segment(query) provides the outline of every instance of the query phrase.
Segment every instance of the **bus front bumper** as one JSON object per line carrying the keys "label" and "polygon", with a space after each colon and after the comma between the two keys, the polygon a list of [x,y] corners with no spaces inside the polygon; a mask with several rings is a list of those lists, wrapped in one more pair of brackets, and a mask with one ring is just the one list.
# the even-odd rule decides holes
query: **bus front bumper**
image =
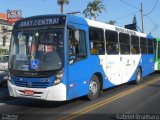
{"label": "bus front bumper", "polygon": [[[61,83],[57,85],[51,87],[45,88],[32,88],[20,87],[13,85],[9,80],[8,83],[8,88],[10,96],[17,97],[30,98],[35,99],[39,99],[49,101],[66,101],[66,87],[65,85]],[[30,91],[34,93],[35,94],[29,95],[28,94],[26,95],[25,91]]]}

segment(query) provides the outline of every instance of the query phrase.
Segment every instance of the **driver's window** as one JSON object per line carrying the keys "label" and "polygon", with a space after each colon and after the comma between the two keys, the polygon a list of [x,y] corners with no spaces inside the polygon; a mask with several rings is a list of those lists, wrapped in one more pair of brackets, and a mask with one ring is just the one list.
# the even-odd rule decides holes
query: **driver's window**
{"label": "driver's window", "polygon": [[69,62],[72,63],[75,61],[76,55],[75,47],[74,40],[75,36],[74,38],[74,30],[73,29],[69,29],[68,32],[68,41],[69,55]]}
{"label": "driver's window", "polygon": [[87,55],[86,38],[86,36],[85,31],[81,30],[76,30],[75,33],[75,45],[76,53],[78,54],[79,58],[85,58]]}
{"label": "driver's window", "polygon": [[69,48],[69,63],[71,64],[75,62],[76,61],[82,60],[83,59],[87,57],[87,53],[86,40],[86,36],[85,31],[76,29],[77,30],[69,29],[68,33],[69,35],[69,42],[68,40]]}

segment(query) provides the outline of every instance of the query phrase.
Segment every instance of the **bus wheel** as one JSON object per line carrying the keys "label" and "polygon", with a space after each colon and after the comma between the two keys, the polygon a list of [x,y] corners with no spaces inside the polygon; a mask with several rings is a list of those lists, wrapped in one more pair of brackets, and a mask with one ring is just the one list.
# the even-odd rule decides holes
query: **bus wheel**
{"label": "bus wheel", "polygon": [[89,100],[93,100],[97,98],[98,98],[100,91],[100,83],[98,77],[95,75],[94,75],[91,80],[89,86],[89,92],[88,96]]}
{"label": "bus wheel", "polygon": [[138,67],[136,71],[137,76],[136,77],[136,84],[138,84],[142,83],[142,72],[140,68]]}

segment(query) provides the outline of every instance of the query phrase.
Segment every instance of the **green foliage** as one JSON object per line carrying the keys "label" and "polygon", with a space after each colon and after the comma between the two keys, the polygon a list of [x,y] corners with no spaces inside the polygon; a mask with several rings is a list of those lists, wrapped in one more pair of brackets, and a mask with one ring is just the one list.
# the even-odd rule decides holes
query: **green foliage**
{"label": "green foliage", "polygon": [[89,2],[86,9],[83,11],[83,13],[85,16],[86,17],[90,17],[91,19],[95,19],[96,21],[96,17],[100,15],[98,14],[100,14],[104,11],[106,11],[105,7],[101,0],[94,0],[93,2]]}
{"label": "green foliage", "polygon": [[4,49],[0,48],[0,55],[8,55],[9,53],[10,52],[6,49]]}
{"label": "green foliage", "polygon": [[115,25],[116,23],[116,21],[110,20],[108,23],[108,24]]}

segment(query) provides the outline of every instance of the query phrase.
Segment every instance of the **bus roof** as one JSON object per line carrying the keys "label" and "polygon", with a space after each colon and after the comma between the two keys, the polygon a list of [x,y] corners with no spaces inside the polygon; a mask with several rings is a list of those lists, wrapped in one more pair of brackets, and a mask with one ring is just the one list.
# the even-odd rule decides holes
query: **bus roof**
{"label": "bus roof", "polygon": [[86,20],[89,26],[97,27],[110,30],[115,31],[126,33],[130,34],[131,35],[137,35],[143,37],[147,37],[147,34],[135,31],[127,29],[122,27],[116,26],[101,22],[87,19]]}
{"label": "bus roof", "polygon": [[72,23],[70,24],[74,23],[84,25],[88,26],[86,25],[88,25],[86,20],[84,18],[72,15],[62,14],[50,14],[46,15],[40,15],[28,17],[22,19],[17,21],[14,26],[14,28],[32,27],[46,25],[64,25],[67,20],[67,23]]}
{"label": "bus roof", "polygon": [[147,38],[150,39],[156,39],[151,35],[147,35]]}
{"label": "bus roof", "polygon": [[66,15],[67,17],[67,22],[70,23],[80,24],[83,25],[88,26],[88,24],[86,20],[85,18],[84,20],[84,18],[73,15]]}

